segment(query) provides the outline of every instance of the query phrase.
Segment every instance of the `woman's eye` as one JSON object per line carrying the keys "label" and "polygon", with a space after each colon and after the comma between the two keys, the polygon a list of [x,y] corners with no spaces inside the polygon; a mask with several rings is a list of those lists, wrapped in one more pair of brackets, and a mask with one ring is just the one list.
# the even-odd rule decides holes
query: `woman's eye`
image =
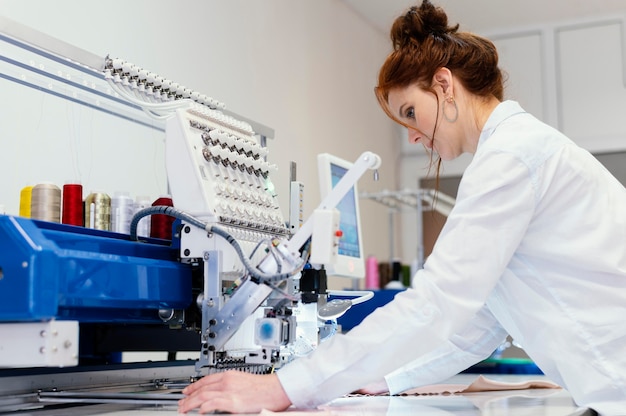
{"label": "woman's eye", "polygon": [[413,119],[415,116],[414,108],[411,107],[406,110],[406,114],[405,114],[407,118]]}

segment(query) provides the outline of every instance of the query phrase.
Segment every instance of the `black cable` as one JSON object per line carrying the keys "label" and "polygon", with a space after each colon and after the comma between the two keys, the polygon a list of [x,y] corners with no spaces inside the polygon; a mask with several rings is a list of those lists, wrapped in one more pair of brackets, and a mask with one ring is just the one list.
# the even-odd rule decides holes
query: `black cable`
{"label": "black cable", "polygon": [[[230,233],[218,227],[202,221],[172,206],[152,206],[139,210],[133,217],[130,224],[130,238],[135,241],[138,241],[137,230],[139,221],[144,217],[156,214],[168,215],[179,219],[206,231],[209,233],[214,233],[224,238],[235,250],[241,261],[250,275],[261,283],[273,283],[288,279],[300,271],[304,265],[304,261],[292,271],[287,273],[268,274],[261,271],[249,261],[240,245]],[[278,260],[275,256],[277,267],[280,267]]]}

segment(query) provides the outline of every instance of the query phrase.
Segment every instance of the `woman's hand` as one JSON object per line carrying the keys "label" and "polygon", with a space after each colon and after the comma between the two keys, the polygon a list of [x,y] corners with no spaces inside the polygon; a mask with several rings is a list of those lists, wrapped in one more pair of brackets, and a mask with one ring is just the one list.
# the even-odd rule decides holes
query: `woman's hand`
{"label": "woman's hand", "polygon": [[234,413],[257,413],[264,409],[275,411],[283,410],[289,407],[291,403],[282,387],[276,374],[262,375],[253,374],[237,371],[227,371],[206,376],[187,387],[182,391],[187,397],[179,401],[179,412],[184,413],[199,407],[199,413],[206,413],[216,411]]}

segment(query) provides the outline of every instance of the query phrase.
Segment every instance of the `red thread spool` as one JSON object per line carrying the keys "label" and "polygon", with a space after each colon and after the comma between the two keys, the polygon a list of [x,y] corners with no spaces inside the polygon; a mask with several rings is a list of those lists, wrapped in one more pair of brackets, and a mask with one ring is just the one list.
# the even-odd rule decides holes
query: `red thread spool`
{"label": "red thread spool", "polygon": [[81,184],[66,184],[63,186],[62,203],[62,223],[71,225],[82,226],[84,225],[84,209],[82,193],[83,189]]}
{"label": "red thread spool", "polygon": [[[155,214],[151,216],[150,233],[150,237],[171,240],[172,238],[172,225],[174,221],[174,217],[162,214]],[[162,196],[152,203],[152,206],[173,206],[173,202],[171,198],[166,196]]]}

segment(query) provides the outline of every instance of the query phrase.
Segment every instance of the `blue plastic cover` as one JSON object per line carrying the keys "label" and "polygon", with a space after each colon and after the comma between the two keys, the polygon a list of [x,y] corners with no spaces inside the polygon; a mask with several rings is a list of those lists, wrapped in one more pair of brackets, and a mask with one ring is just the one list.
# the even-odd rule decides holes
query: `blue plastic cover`
{"label": "blue plastic cover", "polygon": [[184,309],[191,304],[191,271],[189,266],[177,262],[177,252],[167,240],[132,241],[125,235],[73,226],[31,220],[19,217],[0,215],[0,322],[45,320],[54,318],[84,321],[133,322],[159,321],[157,311],[162,308]]}

